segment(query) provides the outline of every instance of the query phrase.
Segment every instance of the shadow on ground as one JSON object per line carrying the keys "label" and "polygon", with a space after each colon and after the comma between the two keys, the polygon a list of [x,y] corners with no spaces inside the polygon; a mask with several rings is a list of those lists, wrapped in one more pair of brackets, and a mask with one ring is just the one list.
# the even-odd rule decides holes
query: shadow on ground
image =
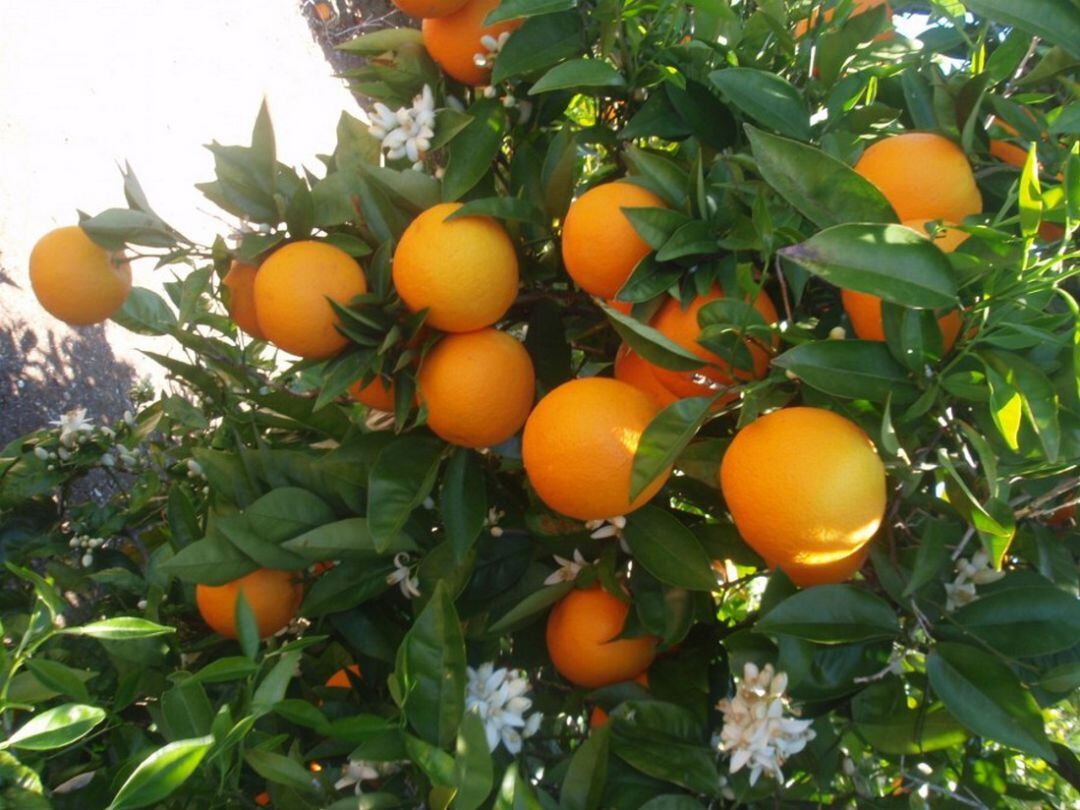
{"label": "shadow on ground", "polygon": [[[40,428],[72,408],[85,407],[89,416],[97,424],[118,419],[130,404],[129,392],[137,378],[135,370],[130,364],[116,357],[107,340],[102,326],[86,327],[61,335],[52,330],[44,330],[18,318],[10,316],[0,322],[0,447],[21,435]],[[0,266],[0,297],[5,297],[20,288],[5,270]]]}

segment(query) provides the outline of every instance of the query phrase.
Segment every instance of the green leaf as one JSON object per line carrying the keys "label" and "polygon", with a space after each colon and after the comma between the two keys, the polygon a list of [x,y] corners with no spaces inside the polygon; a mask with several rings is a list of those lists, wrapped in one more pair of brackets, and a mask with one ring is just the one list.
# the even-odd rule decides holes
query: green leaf
{"label": "green leaf", "polygon": [[499,152],[507,122],[505,109],[497,99],[479,99],[467,111],[473,120],[449,143],[449,157],[443,181],[442,194],[445,201],[457,200],[474,187],[490,169]]}
{"label": "green leaf", "polygon": [[[370,531],[367,518],[350,518],[325,524],[282,543],[282,547],[302,555],[310,561],[318,561],[353,558],[366,559],[377,553],[375,543]],[[382,552],[391,553],[415,550],[416,545],[408,535],[401,533],[391,538],[389,545]]]}
{"label": "green leaf", "polygon": [[876,187],[844,163],[812,146],[763,132],[750,126],[745,126],[758,168],[766,182],[810,221],[822,228],[853,222],[873,222],[890,223],[898,221],[890,204]]}
{"label": "green leaf", "polygon": [[808,141],[811,137],[810,114],[805,100],[796,88],[783,78],[773,73],[746,67],[730,67],[709,73],[710,79],[737,108],[760,123],[783,134]]}
{"label": "green leaf", "polygon": [[255,673],[258,668],[258,664],[243,656],[230,656],[212,661],[190,677],[188,682],[203,683],[219,683],[243,679]]}
{"label": "green leaf", "polygon": [[1080,662],[1075,661],[1056,666],[1045,672],[1039,680],[1037,685],[1042,689],[1061,694],[1068,694],[1080,688]]}
{"label": "green leaf", "polygon": [[870,686],[858,694],[851,702],[852,716],[857,732],[878,751],[887,754],[920,754],[961,745],[969,736],[965,729],[947,712],[941,703],[934,703],[924,708],[909,709],[903,683],[897,677]]}
{"label": "green leaf", "polygon": [[456,776],[454,759],[447,753],[439,748],[411,735],[404,735],[405,748],[409,758],[418,765],[433,785],[445,787],[453,786]]}
{"label": "green leaf", "polygon": [[142,761],[122,785],[110,804],[107,810],[124,810],[149,806],[161,801],[174,792],[192,775],[214,743],[214,737],[207,736],[174,742],[159,748]]}
{"label": "green leaf", "polygon": [[609,724],[591,731],[589,735],[578,747],[569,763],[560,793],[560,807],[566,810],[596,810],[600,807],[607,778],[609,752],[611,737],[611,729]]}
{"label": "green leaf", "polygon": [[887,301],[915,308],[956,307],[958,288],[947,256],[929,240],[907,227],[889,224],[851,223],[827,228],[803,243],[781,249],[781,255],[809,271],[843,288],[878,296]]}
{"label": "green leaf", "polygon": [[133,287],[121,308],[111,316],[112,320],[128,330],[138,334],[155,336],[169,334],[177,325],[176,315],[161,296],[147,288]]}
{"label": "green leaf", "polygon": [[443,478],[440,505],[447,541],[452,545],[457,561],[463,561],[483,528],[488,510],[488,499],[481,460],[477,454],[465,448],[457,448],[448,461]]}
{"label": "green leaf", "polygon": [[576,7],[578,0],[503,0],[496,9],[490,12],[484,20],[485,27],[506,20],[536,16],[570,10]]}
{"label": "green leaf", "polygon": [[313,195],[307,186],[300,185],[289,199],[284,215],[290,237],[294,239],[305,239],[310,236],[314,225],[315,212]]}
{"label": "green leaf", "polygon": [[653,207],[634,207],[621,209],[623,214],[630,222],[639,236],[654,249],[662,247],[680,227],[691,221],[685,214],[667,208]]}
{"label": "green leaf", "polygon": [[934,692],[941,697],[950,713],[976,734],[1053,762],[1056,758],[1046,736],[1042,716],[1034,699],[1022,685],[1010,668],[991,655],[971,646],[954,643],[938,643],[931,650],[926,662],[927,675]]}
{"label": "green leaf", "polygon": [[906,370],[893,357],[884,343],[873,341],[849,340],[836,341],[828,340],[805,343],[794,347],[772,360],[774,366],[790,371],[808,386],[834,396],[883,402],[892,394],[893,401],[914,399],[917,392]]}
{"label": "green leaf", "polygon": [[75,627],[67,628],[59,632],[72,635],[85,636],[101,640],[118,641],[141,639],[168,634],[176,632],[175,628],[162,625],[138,617],[120,616]]}
{"label": "green leaf", "polygon": [[159,566],[158,570],[166,575],[175,576],[186,582],[214,585],[221,585],[245,575],[258,568],[258,564],[222,536],[216,535],[209,535],[203,539],[186,546]]}
{"label": "green leaf", "polygon": [[697,433],[709,413],[713,399],[708,397],[692,397],[679,400],[666,407],[652,420],[643,433],[634,456],[631,478],[630,497],[633,501],[655,480],[669,470],[674,462]]}
{"label": "green leaf", "polygon": [[688,174],[678,163],[666,156],[634,146],[628,146],[624,152],[625,160],[632,170],[631,180],[661,196],[668,204],[678,209],[682,207],[687,197],[690,181]]}
{"label": "green leaf", "polygon": [[94,673],[82,670],[76,670],[57,661],[39,657],[27,660],[26,666],[38,681],[44,686],[58,693],[67,695],[78,701],[89,702],[91,698],[84,682],[92,677]]}
{"label": "green leaf", "polygon": [[488,748],[483,721],[476,712],[465,712],[456,742],[454,761],[456,792],[453,806],[458,810],[474,810],[482,805],[491,792],[494,785],[494,771],[491,753]]}
{"label": "green leaf", "polygon": [[424,437],[406,436],[386,446],[379,454],[371,470],[368,491],[368,525],[377,551],[382,553],[389,549],[411,513],[428,495],[433,487],[444,447],[440,441]]}
{"label": "green leaf", "polygon": [[626,701],[611,713],[612,739],[612,751],[635,769],[650,776],[685,787],[694,792],[712,796],[717,795],[721,782],[715,762],[715,756],[704,738],[704,730],[693,714],[682,707],[660,701]]}
{"label": "green leaf", "polygon": [[512,762],[505,772],[493,805],[493,810],[551,810],[540,802],[528,778],[522,776],[517,762]]}
{"label": "green leaf", "polygon": [[491,83],[497,85],[511,78],[544,70],[564,60],[581,54],[583,49],[583,28],[581,16],[573,10],[528,18],[511,36],[497,58],[492,72]]}
{"label": "green leaf", "polygon": [[846,643],[881,638],[893,638],[899,634],[900,628],[896,613],[883,599],[854,585],[836,584],[816,586],[796,593],[781,602],[756,623],[756,631],[770,634],[781,634],[824,644]]}
{"label": "green leaf", "polygon": [[367,56],[374,56],[399,49],[406,45],[422,45],[422,33],[417,29],[406,27],[398,28],[388,28],[370,33],[362,34],[338,46],[338,49]]}
{"label": "green leaf", "polygon": [[256,660],[260,642],[260,634],[258,628],[258,622],[245,594],[241,590],[238,594],[234,608],[234,625],[236,629],[238,642],[244,655],[252,661]]}
{"label": "green leaf", "polygon": [[708,592],[716,588],[717,582],[711,567],[711,561],[697,537],[671,513],[661,508],[647,505],[628,515],[623,535],[635,560],[659,580],[673,586]]}
{"label": "green leaf", "polygon": [[1080,9],[1074,4],[1057,0],[1025,0],[1021,4],[1011,0],[965,0],[966,6],[973,12],[1002,24],[1015,26],[1029,33],[1061,46],[1075,56],[1080,57]]}
{"label": "green leaf", "polygon": [[412,625],[398,649],[395,671],[392,676],[406,719],[422,738],[434,745],[445,747],[454,742],[464,711],[466,678],[465,667],[465,649],[462,628],[451,598],[444,584],[440,582],[428,603]]}
{"label": "green leaf", "polygon": [[289,685],[293,678],[299,674],[301,652],[297,649],[289,652],[282,653],[277,661],[266,675],[258,684],[251,698],[252,711],[255,716],[260,716],[268,712],[285,697]]}
{"label": "green leaf", "polygon": [[62,748],[82,738],[102,722],[108,716],[104,710],[90,705],[70,703],[47,710],[35,715],[8,736],[6,740],[0,741],[0,748],[13,747],[28,750],[42,751]]}
{"label": "green leaf", "polygon": [[609,319],[618,334],[639,355],[650,362],[665,368],[681,371],[700,369],[704,364],[701,358],[676,343],[655,329],[629,315],[625,315],[604,304],[599,305]]}
{"label": "green leaf", "polygon": [[1029,657],[1047,655],[1073,647],[1080,636],[1080,599],[1048,584],[1044,587],[1012,587],[981,595],[978,599],[954,612],[951,619],[959,627],[941,626],[942,635],[954,638],[968,632],[993,649],[1009,657]]}
{"label": "green leaf", "polygon": [[564,309],[552,300],[545,299],[536,303],[530,312],[524,344],[532,360],[538,378],[549,390],[568,380],[573,376],[571,365],[571,352],[562,318]]}
{"label": "green leaf", "polygon": [[527,200],[510,197],[488,197],[467,202],[462,207],[455,211],[446,218],[448,222],[465,216],[489,216],[504,220],[525,222],[541,226],[548,224],[548,220],[544,213],[535,205]]}
{"label": "green leaf", "polygon": [[603,87],[625,87],[625,80],[621,73],[609,64],[601,60],[580,58],[567,61],[553,67],[531,86],[528,95],[534,95],[560,89]]}
{"label": "green leaf", "polygon": [[706,810],[706,806],[686,794],[664,794],[650,799],[640,806],[639,810]]}
{"label": "green leaf", "polygon": [[181,235],[152,213],[130,209],[112,208],[80,221],[79,225],[93,241],[108,250],[120,250],[127,244],[141,245],[156,248],[175,248]]}
{"label": "green leaf", "polygon": [[527,620],[538,615],[557,602],[574,588],[573,582],[563,582],[556,585],[544,586],[528,595],[502,616],[487,629],[490,634],[497,634],[502,633]]}
{"label": "green leaf", "polygon": [[910,596],[935,579],[946,569],[950,562],[950,553],[948,545],[957,541],[961,533],[959,528],[956,524],[938,520],[931,520],[923,525],[919,534],[919,543],[911,577],[903,593],[905,597]]}
{"label": "green leaf", "polygon": [[214,716],[214,712],[204,688],[200,682],[187,679],[164,691],[159,698],[164,722],[166,738],[170,740],[192,738],[210,733]]}
{"label": "green leaf", "polygon": [[361,561],[345,562],[335,566],[318,577],[308,591],[300,608],[300,614],[312,617],[349,610],[357,605],[380,595],[388,589],[386,578],[393,570],[393,566],[387,562],[376,563],[367,558]]}
{"label": "green leaf", "polygon": [[334,519],[334,512],[323,499],[308,490],[298,487],[287,486],[275,488],[252,503],[244,512],[251,527],[265,542],[278,543],[330,522]]}
{"label": "green leaf", "polygon": [[302,793],[311,793],[313,789],[313,776],[303,764],[290,757],[263,750],[254,749],[246,752],[244,758],[248,765],[260,776],[267,780],[287,787]]}
{"label": "green leaf", "polygon": [[985,350],[979,354],[1019,398],[1024,415],[1038,437],[1048,460],[1056,461],[1059,454],[1061,439],[1058,414],[1058,397],[1053,385],[1039,367],[1020,356],[1009,352]]}

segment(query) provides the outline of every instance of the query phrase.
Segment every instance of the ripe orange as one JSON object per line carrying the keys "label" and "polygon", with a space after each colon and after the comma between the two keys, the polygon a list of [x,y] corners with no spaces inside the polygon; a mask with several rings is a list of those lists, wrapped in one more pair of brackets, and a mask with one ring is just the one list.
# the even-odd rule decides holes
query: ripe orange
{"label": "ripe orange", "polygon": [[254,801],[257,805],[262,806],[269,806],[271,799],[270,795],[267,791],[263,791],[254,797]]}
{"label": "ripe orange", "polygon": [[656,638],[642,637],[612,640],[623,631],[630,605],[597,586],[586,590],[573,590],[557,603],[549,615],[546,631],[547,648],[556,670],[575,685],[587,688],[597,688],[637,677],[647,670],[655,658]]}
{"label": "ripe orange", "polygon": [[352,673],[355,678],[361,678],[361,671],[359,665],[354,664],[337,671],[327,679],[324,686],[329,687],[351,689],[352,685],[349,678],[349,673]]}
{"label": "ripe orange", "polygon": [[636,353],[625,343],[620,346],[616,354],[613,371],[615,379],[628,383],[632,385],[648,395],[660,409],[678,400],[677,396],[670,391],[660,382],[655,373],[656,367]]}
{"label": "ripe orange", "polygon": [[[701,328],[698,323],[698,314],[703,306],[724,296],[717,285],[709,293],[697,297],[684,309],[682,303],[672,298],[665,303],[654,317],[651,325],[664,335],[702,359],[708,365],[697,371],[680,372],[653,366],[655,377],[671,392],[681,398],[712,395],[715,391],[711,385],[729,386],[740,380],[760,378],[766,374],[769,362],[769,351],[760,341],[749,339],[745,341],[753,361],[753,369],[732,369],[726,361],[708,350],[697,341]],[[778,322],[778,315],[770,299],[762,292],[752,304],[768,323]],[[774,336],[774,346],[778,339]]]}
{"label": "ripe orange", "polygon": [[858,567],[850,558],[870,540],[880,525],[886,505],[885,469],[871,440],[855,423],[831,411],[807,407],[792,407],[770,412],[738,431],[722,460],[719,478],[724,497],[740,534],[771,567],[782,567],[798,585],[843,581]]}
{"label": "ripe orange", "polygon": [[631,502],[630,483],[633,459],[643,432],[657,412],[657,406],[647,395],[628,383],[613,379],[592,377],[572,380],[555,388],[540,401],[526,422],[522,450],[523,463],[530,482],[543,502],[556,512],[582,520],[604,519],[626,514],[643,505],[661,489],[671,470],[660,476]]}
{"label": "ripe orange", "polygon": [[255,617],[260,638],[268,637],[287,625],[300,605],[302,589],[293,572],[262,568],[221,586],[196,585],[196,603],[203,620],[215,631],[223,636],[234,639],[238,637],[235,616],[236,605],[239,594],[243,594]]}
{"label": "ripe orange", "polygon": [[66,226],[51,231],[39,239],[32,250],[29,261],[29,276],[34,293],[42,307],[56,318],[76,326],[96,324],[108,319],[122,306],[131,289],[131,272],[129,263],[97,246],[79,226]]}
{"label": "ripe orange", "polygon": [[481,66],[477,64],[476,58],[488,56],[488,50],[481,42],[482,37],[488,36],[497,40],[502,33],[512,31],[521,25],[524,20],[518,19],[509,20],[486,26],[483,20],[500,5],[501,0],[467,0],[460,9],[447,15],[424,19],[421,30],[424,44],[429,54],[445,73],[462,83],[476,86],[488,84],[490,79],[492,60]]}
{"label": "ripe orange", "polygon": [[594,186],[571,203],[563,225],[562,238],[562,257],[568,273],[580,287],[589,293],[607,299],[613,298],[630,276],[635,266],[651,251],[651,247],[639,236],[621,209],[637,207],[666,207],[665,203],[653,193],[639,186],[626,182],[611,182]]}
{"label": "ripe orange", "polygon": [[404,13],[412,17],[425,19],[445,17],[459,10],[467,0],[393,0],[394,5]]}
{"label": "ripe orange", "polygon": [[428,308],[427,324],[448,332],[467,332],[490,326],[505,314],[516,296],[519,279],[518,263],[512,241],[500,224],[488,216],[471,216],[447,222],[445,218],[461,207],[461,203],[443,203],[423,211],[405,230],[394,254],[392,275],[395,287],[408,308],[414,312]]}
{"label": "ripe orange", "polygon": [[[590,714],[590,719],[589,724],[591,728],[597,728],[606,724],[609,718],[608,714],[604,709],[599,706],[594,706]],[[645,671],[632,680],[648,689],[649,684],[648,671]]]}
{"label": "ripe orange", "polygon": [[[878,296],[844,289],[841,293],[843,306],[851,322],[857,337],[864,340],[885,341],[882,312],[882,301]],[[951,310],[937,319],[942,335],[944,352],[948,353],[955,344],[962,327],[962,318],[958,310]],[[969,234],[959,230],[946,227],[938,232],[934,243],[945,252],[952,252],[968,238]],[[927,228],[928,219],[907,220],[903,224],[922,233],[928,233]]]}
{"label": "ripe orange", "polygon": [[[828,24],[835,15],[835,8],[830,8],[823,11],[819,7],[815,7],[808,18],[798,21],[794,30],[794,38],[798,39],[805,35],[811,26],[817,28]],[[878,6],[885,5],[887,17],[892,19],[892,11],[888,4],[887,0],[856,0],[850,16],[854,17]]]}
{"label": "ripe orange", "polygon": [[884,138],[868,147],[853,168],[878,188],[892,205],[901,221],[920,219],[942,220],[959,223],[964,217],[982,212],[982,199],[969,162],[960,147],[941,135],[922,132],[911,132]]}
{"label": "ripe orange", "polygon": [[251,337],[260,340],[267,339],[258,322],[255,305],[254,285],[258,267],[238,261],[233,261],[228,272],[221,281],[228,290],[228,298],[227,305],[230,316],[239,328]]}
{"label": "ripe orange", "polygon": [[417,379],[419,400],[427,409],[427,422],[432,431],[447,441],[461,446],[477,448],[496,445],[512,437],[525,423],[535,398],[535,373],[530,356],[520,342],[505,332],[489,328],[445,336],[422,360]]}
{"label": "ripe orange", "polygon": [[395,409],[395,391],[393,382],[387,384],[383,377],[377,376],[366,385],[362,385],[362,380],[358,380],[349,387],[348,392],[355,400],[371,408],[392,413]]}
{"label": "ripe orange", "polygon": [[298,241],[276,250],[261,266],[254,281],[255,304],[259,324],[266,337],[282,350],[301,357],[318,358],[329,357],[341,351],[349,342],[336,328],[338,319],[327,298],[343,305],[367,291],[367,282],[360,265],[341,249],[324,242]]}

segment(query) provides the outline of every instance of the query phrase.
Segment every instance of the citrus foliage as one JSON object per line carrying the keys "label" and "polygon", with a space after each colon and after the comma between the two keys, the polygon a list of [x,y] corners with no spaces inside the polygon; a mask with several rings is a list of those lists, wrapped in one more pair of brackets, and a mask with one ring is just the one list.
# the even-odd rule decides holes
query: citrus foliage
{"label": "citrus foliage", "polygon": [[[406,6],[439,18],[361,36],[344,47],[370,59],[348,79],[377,103],[371,127],[346,114],[320,171],[297,171],[277,161],[269,112],[261,110],[249,146],[211,145],[217,176],[200,189],[243,227],[208,246],[195,245],[155,214],[130,170],[124,176],[128,206],[83,219],[82,231],[98,244],[31,269],[45,306],[73,323],[105,317],[104,287],[89,318],[48,303],[70,276],[112,268],[109,251],[154,256],[176,273],[163,298],[137,285],[112,318],[135,332],[172,337],[180,351],[156,355],[175,387],[107,430],[74,413],[0,452],[0,540],[11,577],[2,608],[0,796],[15,807],[222,807],[689,808],[741,803],[983,806],[1058,805],[1077,801],[1075,701],[1080,678],[1079,536],[1073,527],[1080,455],[1080,347],[1073,238],[1080,215],[1080,111],[1072,75],[1080,59],[1080,10],[1061,0],[815,3],[477,0]],[[78,480],[100,469],[116,478],[106,504],[79,497]],[[903,11],[932,12],[918,43],[892,25]]]}

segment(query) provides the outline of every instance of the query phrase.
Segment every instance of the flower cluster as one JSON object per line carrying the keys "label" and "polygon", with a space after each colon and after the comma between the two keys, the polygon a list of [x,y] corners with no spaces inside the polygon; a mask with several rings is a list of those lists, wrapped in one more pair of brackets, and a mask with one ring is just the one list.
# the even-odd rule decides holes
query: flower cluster
{"label": "flower cluster", "polygon": [[620,515],[606,519],[590,520],[585,523],[585,528],[591,532],[590,537],[593,539],[605,539],[615,537],[621,537],[621,533],[626,525],[626,518]]}
{"label": "flower cluster", "polygon": [[532,700],[524,695],[532,687],[522,671],[503,668],[495,669],[494,664],[489,662],[475,669],[469,667],[466,697],[466,709],[477,713],[483,722],[489,748],[492,752],[501,742],[510,753],[515,755],[520,752],[523,739],[535,735],[543,718],[541,712],[534,712],[526,719],[525,715],[532,706]]}
{"label": "flower cluster", "polygon": [[381,149],[389,160],[408,158],[413,164],[412,168],[418,170],[423,169],[423,158],[427,150],[431,148],[431,140],[434,136],[435,113],[433,93],[429,85],[425,85],[421,93],[413,99],[412,105],[392,111],[384,104],[377,102],[374,106],[374,121],[369,128],[370,134],[381,141]]}
{"label": "flower cluster", "polygon": [[341,776],[334,784],[335,789],[340,790],[350,787],[354,787],[354,791],[359,796],[362,792],[362,783],[366,781],[373,781],[393,774],[400,770],[400,765],[394,762],[373,762],[364,760],[350,759],[342,769]]}
{"label": "flower cluster", "polygon": [[74,535],[69,542],[69,547],[76,550],[82,549],[83,551],[80,560],[82,567],[89,568],[94,564],[93,550],[105,545],[105,540],[101,538],[96,538],[85,535]]}
{"label": "flower cluster", "polygon": [[484,50],[474,54],[473,59],[474,64],[480,68],[485,68],[493,66],[496,59],[510,37],[510,31],[504,31],[496,37],[491,35],[485,35],[480,38],[480,44]]}
{"label": "flower cluster", "polygon": [[976,586],[989,584],[997,581],[1005,575],[1005,571],[996,571],[991,567],[989,555],[983,550],[978,550],[969,561],[962,558],[957,561],[955,566],[956,578],[945,586],[947,598],[946,610],[950,612],[977,599]]}
{"label": "flower cluster", "polygon": [[720,748],[730,756],[730,772],[735,773],[745,767],[750,769],[749,784],[754,785],[763,772],[780,782],[784,779],[781,768],[789,757],[801,751],[815,735],[810,720],[801,720],[794,716],[785,694],[788,678],[785,672],[775,672],[770,663],[760,669],[752,663],[747,663],[733,698],[720,700],[716,706],[723,714],[724,723],[720,735]]}
{"label": "flower cluster", "polygon": [[50,424],[60,429],[59,440],[61,445],[66,448],[70,448],[89,439],[89,435],[93,429],[93,423],[86,416],[86,408],[76,408],[62,415],[59,419],[51,421]]}

